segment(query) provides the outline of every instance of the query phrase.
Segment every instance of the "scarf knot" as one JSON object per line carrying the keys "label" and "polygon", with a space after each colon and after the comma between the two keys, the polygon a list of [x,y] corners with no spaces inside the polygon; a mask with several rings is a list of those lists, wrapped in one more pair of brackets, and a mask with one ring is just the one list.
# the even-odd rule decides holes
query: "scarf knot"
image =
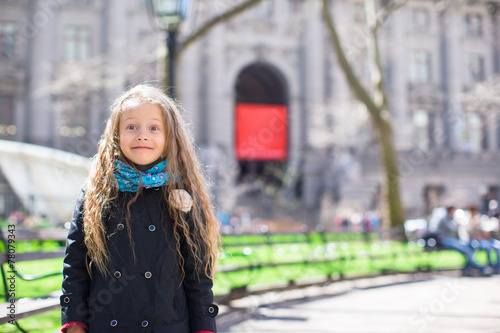
{"label": "scarf knot", "polygon": [[167,163],[167,160],[162,161],[146,171],[138,171],[127,164],[119,160],[117,160],[115,164],[115,170],[114,175],[118,182],[118,187],[121,192],[136,192],[140,186],[146,189],[163,186],[171,181],[177,182],[179,177],[172,177],[171,174],[165,171]]}

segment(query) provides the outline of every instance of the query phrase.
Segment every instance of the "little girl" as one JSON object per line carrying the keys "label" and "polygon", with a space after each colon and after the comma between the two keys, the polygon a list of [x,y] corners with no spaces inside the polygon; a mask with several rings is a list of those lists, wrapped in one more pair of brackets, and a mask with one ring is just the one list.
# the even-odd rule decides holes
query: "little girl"
{"label": "little girl", "polygon": [[213,303],[212,283],[219,241],[218,225],[198,160],[178,107],[158,89],[147,85],[139,85],[122,94],[111,107],[111,114],[99,144],[85,189],[77,202],[68,236],[64,264],[61,302],[63,332],[144,332],[165,333],[216,332],[215,319],[219,309]]}

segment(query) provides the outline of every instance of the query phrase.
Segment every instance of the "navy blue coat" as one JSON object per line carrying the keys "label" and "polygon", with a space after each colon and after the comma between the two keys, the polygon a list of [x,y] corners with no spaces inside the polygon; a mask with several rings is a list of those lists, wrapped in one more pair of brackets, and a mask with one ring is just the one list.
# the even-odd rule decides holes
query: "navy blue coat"
{"label": "navy blue coat", "polygon": [[104,332],[126,332],[185,333],[206,330],[216,331],[215,318],[218,312],[217,306],[213,304],[212,280],[202,272],[196,276],[186,247],[181,244],[182,254],[185,260],[185,277],[181,284],[181,276],[179,256],[176,250],[176,241],[173,235],[173,220],[170,216],[160,187],[142,191],[135,203],[131,205],[131,219],[132,235],[135,245],[135,261],[126,226],[126,203],[135,193],[121,192],[113,203],[107,222],[108,243],[111,259],[108,269],[112,276],[103,276],[95,267],[91,268],[92,279],[88,273],[85,261],[87,249],[84,243],[83,220],[82,214],[84,198],[83,193],[77,202],[68,236],[64,264],[63,294],[61,298],[62,314],[62,324],[77,321],[88,324],[91,333]]}

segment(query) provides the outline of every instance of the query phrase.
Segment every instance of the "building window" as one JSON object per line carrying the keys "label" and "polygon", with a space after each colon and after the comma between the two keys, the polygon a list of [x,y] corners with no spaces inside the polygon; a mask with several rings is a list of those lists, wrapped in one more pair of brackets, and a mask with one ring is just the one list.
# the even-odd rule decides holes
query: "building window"
{"label": "building window", "polygon": [[416,110],[413,114],[413,123],[415,127],[415,142],[417,147],[421,150],[425,151],[429,150],[430,146],[430,126],[429,115],[427,111],[423,110]]}
{"label": "building window", "polygon": [[87,7],[92,5],[92,0],[66,0],[66,2],[68,5],[83,6],[87,6]]}
{"label": "building window", "polygon": [[[485,128],[485,122],[479,114],[475,113],[469,113],[467,117],[468,136],[468,140],[469,146],[471,152],[476,153],[487,149],[487,143],[485,146],[485,133],[483,132]],[[486,139],[487,142],[487,136]]]}
{"label": "building window", "polygon": [[[427,214],[431,214],[433,210],[441,205],[442,203],[443,194],[445,193],[445,189],[444,186],[440,185],[426,185],[424,188],[424,196],[425,200],[426,212]],[[436,221],[436,223],[438,222],[440,221]]]}
{"label": "building window", "polygon": [[477,82],[481,82],[485,80],[484,57],[478,54],[467,54],[466,59],[467,64],[466,65],[466,83],[471,84]]}
{"label": "building window", "polygon": [[272,16],[273,8],[273,4],[271,0],[264,0],[264,1],[257,5],[252,8],[252,13],[254,17],[261,18],[269,18]]}
{"label": "building window", "polygon": [[15,36],[17,28],[16,24],[13,22],[0,22],[0,58],[14,58],[15,46]]}
{"label": "building window", "polygon": [[430,15],[428,10],[420,8],[421,9],[412,9],[411,12],[411,28],[413,32],[418,33],[426,33],[429,31],[430,27]]}
{"label": "building window", "polygon": [[431,81],[431,55],[429,51],[423,50],[412,50],[410,58],[410,81],[413,83],[427,83]]}
{"label": "building window", "polygon": [[67,28],[65,32],[64,47],[64,59],[67,61],[80,61],[86,59],[90,56],[90,32],[89,28],[85,27],[79,27],[73,26]]}
{"label": "building window", "polygon": [[60,128],[59,133],[62,137],[76,137],[76,138],[85,136],[87,124],[87,117],[88,113],[87,106],[83,103],[78,103],[76,104],[68,99],[63,115],[62,124]]}
{"label": "building window", "polygon": [[288,0],[287,2],[286,0],[287,10],[287,11],[290,16],[292,16],[299,12],[301,3],[303,1],[299,0]]}
{"label": "building window", "polygon": [[482,16],[478,14],[466,14],[464,19],[465,25],[465,32],[467,36],[474,37],[482,36],[483,32],[483,27]]}
{"label": "building window", "polygon": [[14,105],[12,96],[0,95],[0,138],[4,138],[6,137],[13,136],[17,133],[17,129],[14,123]]}
{"label": "building window", "polygon": [[497,115],[496,120],[496,138],[497,150],[499,150],[500,152],[500,119]]}
{"label": "building window", "polygon": [[483,151],[488,151],[490,148],[489,140],[489,136],[488,123],[485,115],[481,115],[480,117],[481,135],[481,147]]}
{"label": "building window", "polygon": [[436,113],[432,112],[428,114],[429,116],[429,124],[428,128],[429,142],[429,146],[428,144],[429,150],[431,150],[436,149],[437,145],[435,134],[436,128]]}

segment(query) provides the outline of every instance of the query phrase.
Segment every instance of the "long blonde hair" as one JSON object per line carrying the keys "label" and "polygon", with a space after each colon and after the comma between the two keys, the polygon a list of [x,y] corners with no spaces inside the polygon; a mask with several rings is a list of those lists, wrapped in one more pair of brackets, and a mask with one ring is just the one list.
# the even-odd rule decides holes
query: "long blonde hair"
{"label": "long blonde hair", "polygon": [[[217,253],[219,246],[219,224],[214,214],[214,210],[202,169],[194,150],[193,140],[188,132],[180,111],[181,107],[168,97],[159,89],[142,83],[130,89],[117,98],[111,107],[111,114],[107,122],[105,130],[99,142],[97,153],[94,157],[85,192],[84,213],[83,221],[85,237],[84,241],[88,251],[88,259],[105,276],[110,258],[107,246],[107,237],[105,217],[109,211],[112,202],[118,195],[116,179],[114,175],[115,163],[117,159],[126,160],[120,148],[119,135],[119,125],[122,111],[127,109],[129,102],[149,103],[158,106],[162,112],[166,139],[166,144],[163,156],[168,160],[166,171],[173,175],[181,175],[182,182],[178,183],[171,182],[163,187],[163,199],[168,201],[168,193],[174,189],[183,188],[190,193],[193,198],[193,206],[191,211],[192,223],[186,220],[180,210],[175,209],[170,205],[169,212],[174,221],[174,234],[176,241],[176,250],[179,255],[183,278],[185,274],[184,269],[184,258],[181,253],[181,243],[185,242],[193,259],[196,273],[203,271],[209,276],[213,278],[217,261]],[[131,199],[127,206],[128,215],[130,206],[140,193],[140,188],[135,197]],[[132,246],[131,229],[127,226]]]}

